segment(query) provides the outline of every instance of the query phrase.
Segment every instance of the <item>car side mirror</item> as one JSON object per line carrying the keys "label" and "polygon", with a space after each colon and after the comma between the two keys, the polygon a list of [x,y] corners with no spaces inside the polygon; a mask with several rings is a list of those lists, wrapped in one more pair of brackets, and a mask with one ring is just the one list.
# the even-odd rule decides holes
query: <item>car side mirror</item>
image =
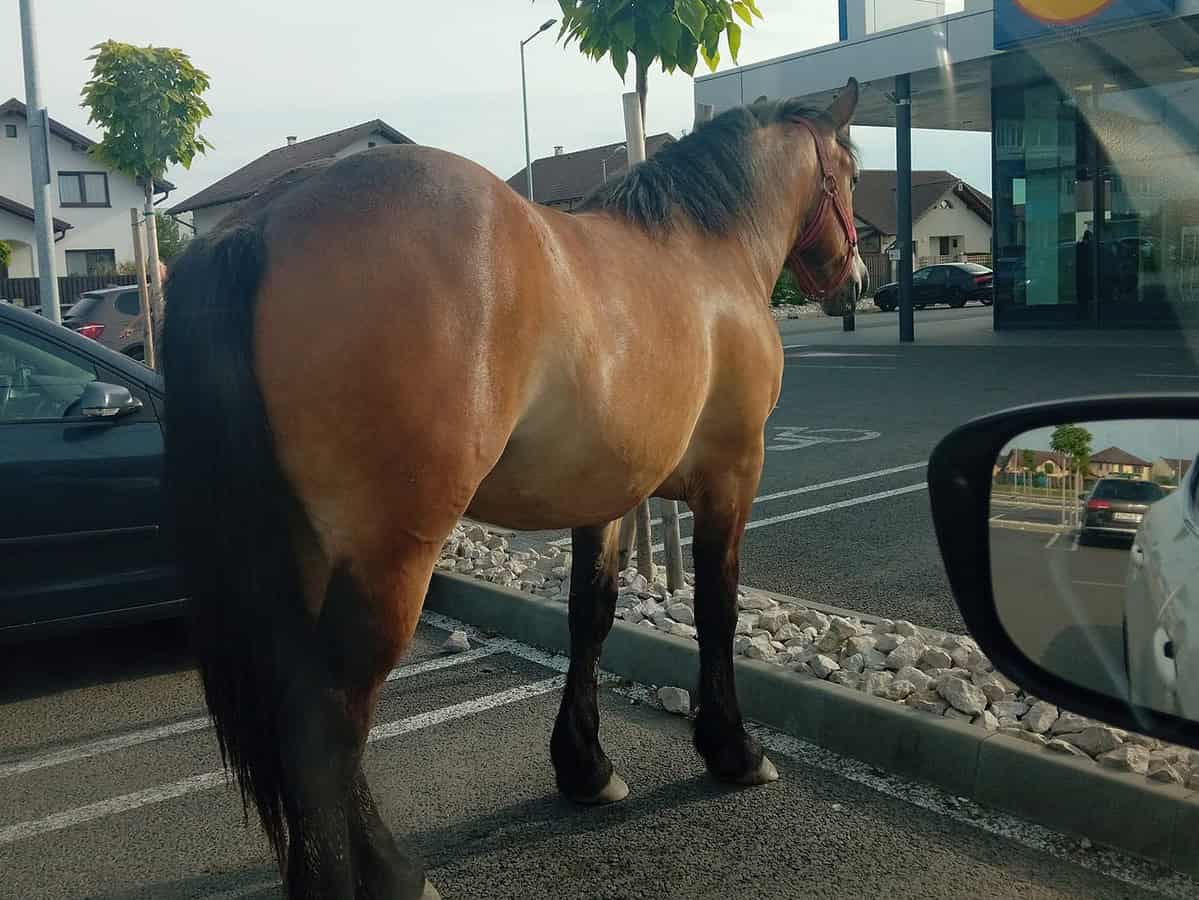
{"label": "car side mirror", "polygon": [[[1199,395],[1160,395],[1067,401],[1026,407],[971,421],[942,440],[930,458],[928,479],[934,524],[953,593],[967,627],[993,665],[1031,695],[1090,718],[1171,742],[1199,748],[1199,508]],[[1030,454],[1054,467],[1045,491],[1029,495],[1020,480]],[[1183,473],[1178,490],[1164,493],[1150,478],[1153,472]],[[1102,478],[1097,470],[1101,464],[1140,471],[1139,477]],[[1066,502],[1086,479],[1099,479],[1083,504]]]}
{"label": "car side mirror", "polygon": [[116,418],[133,413],[142,408],[142,402],[133,396],[127,387],[94,381],[86,385],[78,401],[80,414],[85,417],[105,419]]}

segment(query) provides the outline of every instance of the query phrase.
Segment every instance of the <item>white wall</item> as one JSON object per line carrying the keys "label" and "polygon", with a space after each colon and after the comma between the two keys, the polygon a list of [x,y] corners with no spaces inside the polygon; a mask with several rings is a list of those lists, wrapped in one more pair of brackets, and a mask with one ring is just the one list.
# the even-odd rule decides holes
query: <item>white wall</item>
{"label": "white wall", "polygon": [[0,240],[5,240],[12,252],[8,268],[10,277],[30,277],[33,273],[30,246],[33,239],[33,223],[26,219],[6,211],[0,210]]}
{"label": "white wall", "polygon": [[[58,271],[61,276],[66,274],[65,250],[114,250],[116,264],[133,258],[132,239],[128,209],[144,206],[143,192],[130,177],[109,172],[108,183],[110,206],[101,208],[62,207],[56,174],[60,171],[103,171],[104,167],[83,151],[78,150],[59,137],[52,135],[50,148],[52,212],[55,217],[73,224],[65,238],[55,244]],[[5,116],[0,123],[0,195],[29,206],[33,206],[28,135],[24,117]],[[3,124],[16,124],[18,136],[14,139],[4,137]]]}
{"label": "white wall", "polygon": [[913,226],[913,237],[919,241],[919,255],[935,255],[930,248],[929,238],[944,236],[962,236],[964,240],[959,248],[960,253],[991,253],[991,227],[968,207],[963,200],[950,190],[942,198],[951,204],[951,209],[938,209],[936,205],[922,216]]}
{"label": "white wall", "polygon": [[239,204],[230,202],[194,210],[192,214],[196,237],[205,234],[213,230],[220,221],[237,208]]}

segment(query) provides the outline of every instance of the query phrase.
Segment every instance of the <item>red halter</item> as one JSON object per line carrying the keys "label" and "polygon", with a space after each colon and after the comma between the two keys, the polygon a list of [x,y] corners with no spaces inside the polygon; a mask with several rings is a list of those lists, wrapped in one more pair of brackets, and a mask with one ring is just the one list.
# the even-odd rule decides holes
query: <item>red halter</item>
{"label": "red halter", "polygon": [[[858,236],[853,219],[842,200],[836,179],[829,172],[820,138],[809,121],[799,120],[813,138],[821,179],[821,197],[818,207],[797,240],[791,256],[793,270],[802,292],[813,299],[820,299],[841,286],[849,275],[858,241]],[[831,288],[822,288],[802,260],[802,254],[818,241],[830,213],[838,219],[847,239],[848,247],[842,265]]]}

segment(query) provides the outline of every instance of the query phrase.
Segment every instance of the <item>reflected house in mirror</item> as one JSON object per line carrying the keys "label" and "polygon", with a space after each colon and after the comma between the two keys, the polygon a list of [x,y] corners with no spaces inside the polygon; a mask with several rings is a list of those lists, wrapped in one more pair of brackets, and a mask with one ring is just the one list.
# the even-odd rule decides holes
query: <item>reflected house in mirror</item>
{"label": "reflected house in mirror", "polygon": [[1090,472],[1095,478],[1114,477],[1126,477],[1136,479],[1147,479],[1151,477],[1152,463],[1118,447],[1112,446],[1092,455],[1090,459]]}

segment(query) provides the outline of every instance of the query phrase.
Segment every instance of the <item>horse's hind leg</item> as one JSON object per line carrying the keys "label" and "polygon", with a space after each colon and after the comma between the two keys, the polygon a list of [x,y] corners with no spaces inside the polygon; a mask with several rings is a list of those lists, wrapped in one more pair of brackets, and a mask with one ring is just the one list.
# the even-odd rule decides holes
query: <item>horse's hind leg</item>
{"label": "horse's hind leg", "polygon": [[693,739],[711,774],[722,781],[745,785],[760,784],[776,780],[778,773],[755,739],[745,732],[736,694],[732,643],[736,626],[740,543],[758,480],[759,467],[739,477],[735,468],[701,481],[704,489],[687,500],[694,513],[695,616],[700,650],[699,702]]}
{"label": "horse's hind leg", "polygon": [[572,533],[571,591],[569,603],[570,662],[564,694],[551,739],[551,753],[559,788],[567,797],[581,803],[604,803],[622,800],[628,793],[627,785],[615,772],[600,744],[598,736],[599,720],[596,677],[602,644],[613,624],[617,591],[617,522],[607,526],[575,529]]}
{"label": "horse's hind leg", "polygon": [[389,591],[368,591],[344,564],[333,570],[315,630],[313,653],[307,658],[298,658],[282,713],[282,760],[289,789],[286,809],[289,837],[286,879],[289,899],[415,900],[436,895],[428,892],[422,864],[399,848],[379,816],[361,768],[361,758],[379,686],[411,635],[411,628],[393,628],[394,604],[405,600]]}

